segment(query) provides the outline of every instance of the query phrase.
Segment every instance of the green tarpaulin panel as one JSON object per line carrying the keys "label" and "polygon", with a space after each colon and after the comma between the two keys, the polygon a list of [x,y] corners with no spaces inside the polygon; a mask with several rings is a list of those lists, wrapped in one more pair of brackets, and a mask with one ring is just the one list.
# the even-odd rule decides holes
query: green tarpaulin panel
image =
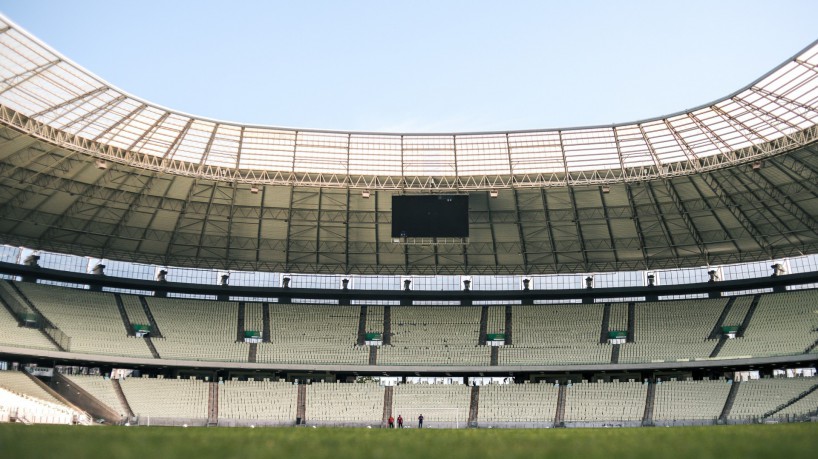
{"label": "green tarpaulin panel", "polygon": [[367,342],[368,341],[373,341],[382,340],[382,334],[380,333],[366,333],[365,337]]}
{"label": "green tarpaulin panel", "polygon": [[151,327],[150,325],[140,324],[132,324],[134,331],[145,331],[149,332],[151,331]]}
{"label": "green tarpaulin panel", "polygon": [[609,331],[608,335],[610,339],[623,338],[627,338],[627,331]]}
{"label": "green tarpaulin panel", "polygon": [[497,333],[493,334],[487,334],[486,338],[488,342],[489,341],[505,341],[505,334],[501,333]]}
{"label": "green tarpaulin panel", "polygon": [[260,338],[261,336],[260,332],[256,331],[248,330],[247,329],[244,333],[245,338]]}
{"label": "green tarpaulin panel", "polygon": [[726,334],[729,333],[735,333],[739,330],[740,326],[733,325],[731,326],[722,326],[722,332]]}

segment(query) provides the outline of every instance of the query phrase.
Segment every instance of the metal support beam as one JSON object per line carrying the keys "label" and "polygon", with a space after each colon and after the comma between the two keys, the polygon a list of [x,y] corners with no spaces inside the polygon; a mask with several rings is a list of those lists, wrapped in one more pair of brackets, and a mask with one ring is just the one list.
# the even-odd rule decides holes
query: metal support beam
{"label": "metal support beam", "polygon": [[573,187],[569,186],[567,188],[573,212],[573,220],[576,230],[582,257],[582,261],[585,271],[590,271],[588,254],[586,250],[585,239],[582,232],[582,228],[579,219],[578,209]]}
{"label": "metal support beam", "polygon": [[[523,262],[523,268],[525,272],[528,272],[528,266],[529,266],[525,235],[524,234],[518,192],[516,189],[511,189],[514,197],[514,202],[516,215],[515,219],[520,243],[521,258]],[[492,229],[492,241],[495,254],[495,263],[499,268],[499,263],[497,259],[496,243],[494,237],[494,232]],[[491,198],[489,198],[490,203]]]}
{"label": "metal support beam", "polygon": [[644,269],[650,269],[651,267],[649,262],[643,230],[638,212],[636,207],[632,188],[632,184],[625,183],[624,185],[627,193],[627,200],[630,206],[632,218],[633,218],[639,241],[640,250],[642,254]]}
{"label": "metal support beam", "polygon": [[549,208],[547,194],[546,189],[542,188],[540,191],[540,196],[543,208],[545,222],[545,226],[548,234],[550,249],[554,264],[555,268],[559,262],[557,254],[556,243],[554,239],[553,227],[551,221],[549,217]]}
{"label": "metal support beam", "polygon": [[[719,185],[718,181],[714,178],[713,173],[707,173],[699,175],[703,181],[714,194],[723,208],[727,209],[740,224],[745,231],[750,235],[759,248],[767,254],[768,258],[772,258],[770,245],[766,238],[755,226],[752,221],[748,218],[728,193]],[[736,248],[737,252],[741,252],[740,248],[737,244],[734,237],[732,236],[718,217],[717,213],[713,212],[713,214],[717,219],[726,233],[731,236],[731,240]],[[701,191],[693,180],[690,181],[701,195]],[[705,201],[712,212],[713,210],[708,201]]]}
{"label": "metal support beam", "polygon": [[660,225],[659,225],[667,242],[668,246],[673,252],[675,260],[680,258],[680,257],[677,245],[666,219],[665,215],[657,198],[652,185],[653,182],[646,182],[645,186],[647,190],[647,194],[654,209],[654,213]]}
{"label": "metal support beam", "polygon": [[693,222],[685,205],[678,193],[671,180],[663,180],[664,183],[669,196],[674,204],[686,227],[689,233],[698,247],[701,254],[708,262],[709,266],[709,253],[698,230]]}

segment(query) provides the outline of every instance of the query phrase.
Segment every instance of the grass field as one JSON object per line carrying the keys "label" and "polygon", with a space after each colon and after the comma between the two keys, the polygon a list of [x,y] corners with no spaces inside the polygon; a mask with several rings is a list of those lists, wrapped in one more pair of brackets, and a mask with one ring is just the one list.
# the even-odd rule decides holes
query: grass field
{"label": "grass field", "polygon": [[271,429],[221,428],[119,427],[38,426],[0,424],[0,458],[243,458],[358,458],[421,459],[441,457],[454,459],[501,458],[658,458],[745,458],[754,457],[777,458],[814,457],[818,443],[818,423],[806,424],[651,428],[505,430],[498,429],[440,430],[398,430],[335,428],[275,428]]}

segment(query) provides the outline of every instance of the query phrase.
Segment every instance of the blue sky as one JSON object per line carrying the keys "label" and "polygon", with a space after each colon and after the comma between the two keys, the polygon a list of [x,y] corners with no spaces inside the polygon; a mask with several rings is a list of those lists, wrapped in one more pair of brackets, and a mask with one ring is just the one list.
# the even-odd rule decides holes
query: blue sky
{"label": "blue sky", "polygon": [[69,58],[122,89],[151,102],[195,115],[253,124],[366,131],[413,132],[464,132],[581,126],[627,122],[671,113],[703,104],[740,89],[817,39],[818,1],[559,1],[288,1],[114,1],[0,0],[0,11]]}

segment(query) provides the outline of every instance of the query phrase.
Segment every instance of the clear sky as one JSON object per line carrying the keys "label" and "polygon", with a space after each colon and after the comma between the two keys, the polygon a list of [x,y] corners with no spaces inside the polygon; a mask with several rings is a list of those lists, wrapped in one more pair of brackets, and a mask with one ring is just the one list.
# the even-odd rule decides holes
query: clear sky
{"label": "clear sky", "polygon": [[818,38],[818,0],[736,1],[419,1],[209,1],[152,0],[122,1],[0,0],[0,11],[70,59],[131,94],[166,107],[201,116],[252,124],[367,131],[414,132],[462,132],[583,126],[633,121],[672,113],[713,101],[745,86]]}

